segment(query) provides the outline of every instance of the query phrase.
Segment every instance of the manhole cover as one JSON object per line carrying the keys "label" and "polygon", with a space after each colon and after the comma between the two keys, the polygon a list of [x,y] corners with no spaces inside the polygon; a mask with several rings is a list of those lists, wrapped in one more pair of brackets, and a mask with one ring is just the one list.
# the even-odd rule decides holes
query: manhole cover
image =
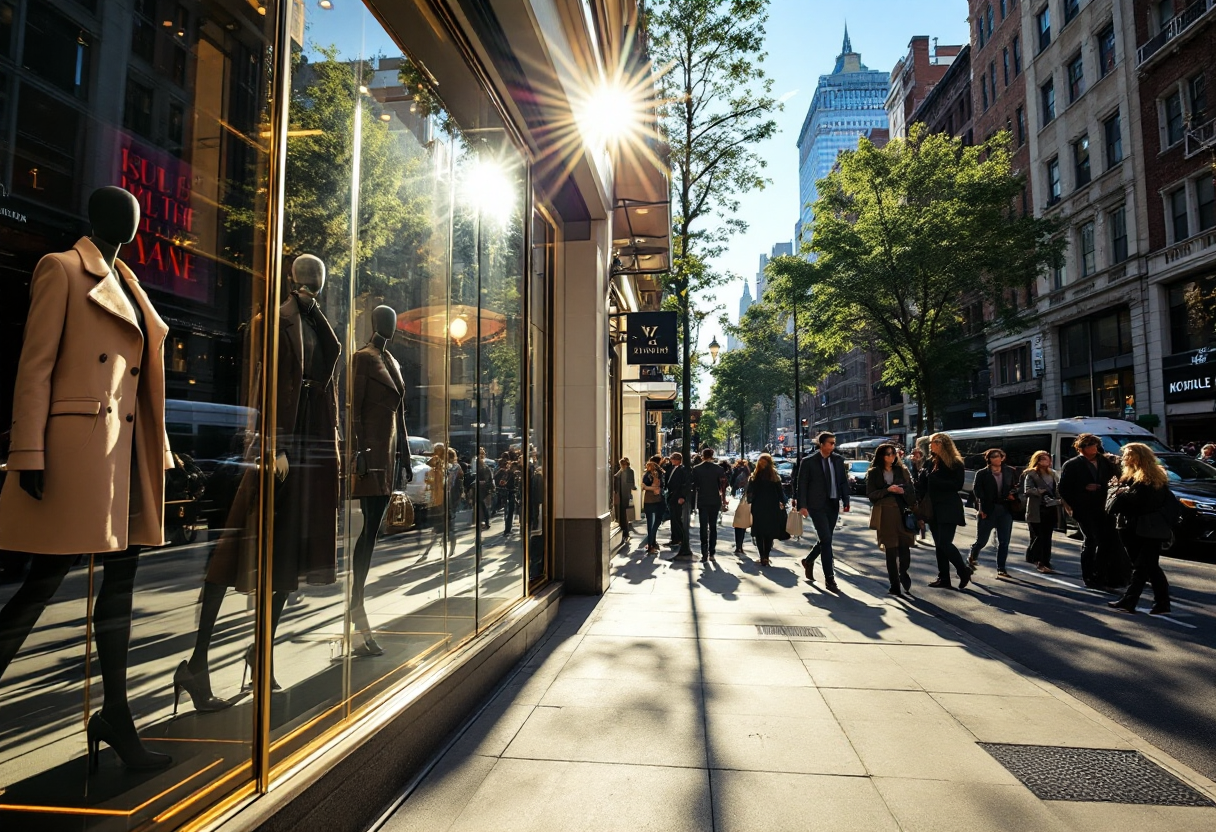
{"label": "manhole cover", "polygon": [[1212,801],[1136,751],[986,743],[978,743],[1041,799],[1047,800],[1176,806],[1214,806]]}
{"label": "manhole cover", "polygon": [[823,632],[819,627],[772,625],[756,625],[759,635],[768,635],[788,637],[826,638]]}

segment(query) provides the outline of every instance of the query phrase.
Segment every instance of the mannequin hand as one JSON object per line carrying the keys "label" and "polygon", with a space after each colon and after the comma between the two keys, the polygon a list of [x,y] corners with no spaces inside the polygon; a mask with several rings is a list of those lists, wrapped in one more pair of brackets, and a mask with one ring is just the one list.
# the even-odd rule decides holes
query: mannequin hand
{"label": "mannequin hand", "polygon": [[809,517],[809,513],[807,509],[803,508],[799,510],[799,513],[805,518]]}
{"label": "mannequin hand", "polygon": [[281,451],[276,457],[274,465],[276,479],[280,482],[284,482],[289,472],[289,466],[286,454]]}
{"label": "mannequin hand", "polygon": [[45,473],[41,470],[24,470],[19,472],[20,476],[19,483],[21,488],[35,500],[40,500],[43,498],[45,486]]}

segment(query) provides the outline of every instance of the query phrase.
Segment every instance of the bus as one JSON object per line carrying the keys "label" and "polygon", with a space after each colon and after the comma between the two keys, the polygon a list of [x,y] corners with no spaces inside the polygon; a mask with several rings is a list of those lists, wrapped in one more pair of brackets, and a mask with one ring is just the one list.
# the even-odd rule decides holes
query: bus
{"label": "bus", "polygon": [[890,437],[866,437],[861,439],[838,444],[834,450],[847,460],[861,460],[872,461],[874,452],[881,444],[894,442]]}
{"label": "bus", "polygon": [[944,432],[951,437],[963,458],[966,471],[964,494],[970,502],[975,472],[986,465],[984,454],[989,448],[999,448],[1006,453],[1006,463],[1023,471],[1034,451],[1045,450],[1052,454],[1053,467],[1058,471],[1065,462],[1077,454],[1072,445],[1079,433],[1090,433],[1101,439],[1103,452],[1118,455],[1124,445],[1133,442],[1142,442],[1160,454],[1171,451],[1152,432],[1131,422],[1111,418],[1076,417],[1071,419],[1047,420]]}

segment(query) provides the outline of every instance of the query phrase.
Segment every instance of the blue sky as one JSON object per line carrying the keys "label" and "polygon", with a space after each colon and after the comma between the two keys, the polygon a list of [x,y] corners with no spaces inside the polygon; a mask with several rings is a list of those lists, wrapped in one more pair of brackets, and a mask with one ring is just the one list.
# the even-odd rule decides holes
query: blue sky
{"label": "blue sky", "polygon": [[[773,183],[764,190],[743,197],[740,214],[750,225],[748,232],[732,239],[729,250],[715,265],[740,277],[716,293],[716,301],[725,304],[732,321],[736,318],[744,279],[754,280],[760,253],[767,253],[774,243],[792,240],[799,209],[797,138],[820,75],[830,72],[841,47],[846,18],[852,43],[867,67],[889,71],[905,53],[914,34],[938,38],[941,44],[960,44],[968,41],[967,0],[771,0],[767,34],[766,72],[774,81],[774,95],[787,97],[783,111],[777,114],[778,133],[757,149],[768,164],[767,175]],[[700,338],[703,350],[715,334],[724,345],[725,340],[716,323],[704,327]]]}

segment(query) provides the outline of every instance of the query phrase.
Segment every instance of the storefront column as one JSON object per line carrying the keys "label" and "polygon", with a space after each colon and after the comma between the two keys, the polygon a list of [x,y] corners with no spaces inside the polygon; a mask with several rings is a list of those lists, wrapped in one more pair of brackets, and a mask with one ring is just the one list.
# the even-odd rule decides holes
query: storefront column
{"label": "storefront column", "polygon": [[608,588],[609,576],[611,517],[609,491],[608,362],[606,291],[610,241],[607,221],[591,221],[589,240],[566,240],[555,293],[554,384],[555,453],[558,465],[555,514],[556,533],[555,576],[565,581],[567,591],[576,594],[600,594]]}

